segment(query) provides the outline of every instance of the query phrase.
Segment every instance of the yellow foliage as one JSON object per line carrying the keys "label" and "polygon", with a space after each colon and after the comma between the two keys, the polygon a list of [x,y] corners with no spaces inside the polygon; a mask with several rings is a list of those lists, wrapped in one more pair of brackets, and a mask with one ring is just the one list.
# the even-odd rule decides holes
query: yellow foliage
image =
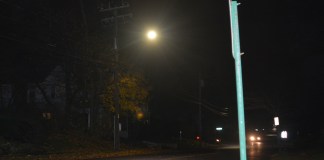
{"label": "yellow foliage", "polygon": [[[147,103],[149,94],[149,91],[146,83],[141,75],[125,74],[120,77],[118,84],[121,109],[123,111],[130,111],[136,113],[138,113],[142,111],[141,107]],[[110,111],[114,112],[115,110],[113,98],[114,96],[114,90],[116,89],[115,85],[111,85],[107,87],[105,92],[102,98],[104,105],[109,108]]]}

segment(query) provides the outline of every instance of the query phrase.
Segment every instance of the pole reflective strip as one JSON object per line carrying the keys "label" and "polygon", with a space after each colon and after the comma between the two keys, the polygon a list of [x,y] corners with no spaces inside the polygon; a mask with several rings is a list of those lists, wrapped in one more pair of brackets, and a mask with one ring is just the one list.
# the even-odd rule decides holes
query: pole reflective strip
{"label": "pole reflective strip", "polygon": [[239,134],[240,148],[240,158],[241,160],[245,160],[247,159],[246,154],[246,143],[245,126],[244,107],[243,86],[242,77],[241,58],[240,47],[239,32],[238,19],[238,15],[237,8],[238,4],[236,0],[229,0],[230,14],[231,23],[232,39],[232,51],[234,55],[235,64],[236,78],[237,101],[238,115]]}

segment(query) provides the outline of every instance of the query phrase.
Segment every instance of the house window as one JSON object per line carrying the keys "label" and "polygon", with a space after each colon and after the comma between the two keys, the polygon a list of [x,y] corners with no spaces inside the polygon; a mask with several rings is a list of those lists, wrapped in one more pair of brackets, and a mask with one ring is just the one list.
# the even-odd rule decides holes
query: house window
{"label": "house window", "polygon": [[50,112],[43,112],[42,115],[43,118],[48,120],[52,118],[52,116]]}

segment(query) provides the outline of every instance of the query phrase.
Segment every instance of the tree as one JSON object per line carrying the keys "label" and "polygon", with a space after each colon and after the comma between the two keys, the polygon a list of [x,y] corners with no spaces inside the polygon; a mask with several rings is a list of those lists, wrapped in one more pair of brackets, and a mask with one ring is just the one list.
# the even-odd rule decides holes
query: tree
{"label": "tree", "polygon": [[[120,99],[121,109],[123,113],[127,113],[129,112],[134,114],[134,112],[138,119],[143,117],[137,115],[142,115],[148,102],[149,98],[149,88],[147,83],[142,74],[138,73],[123,73],[119,76],[121,77],[118,83],[118,85],[120,92],[120,96],[119,94]],[[101,98],[103,103],[111,112],[115,112],[113,97],[113,93],[116,88],[115,85],[108,85],[104,93]]]}

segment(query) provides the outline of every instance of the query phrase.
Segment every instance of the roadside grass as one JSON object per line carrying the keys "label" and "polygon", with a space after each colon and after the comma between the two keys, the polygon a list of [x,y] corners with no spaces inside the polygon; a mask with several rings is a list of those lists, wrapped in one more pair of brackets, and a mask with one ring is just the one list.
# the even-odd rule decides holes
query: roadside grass
{"label": "roadside grass", "polygon": [[97,151],[99,152],[93,151],[86,151],[70,153],[49,154],[45,155],[12,155],[0,157],[1,160],[52,160],[78,160],[95,159],[104,158],[121,157],[126,156],[145,155],[161,153],[161,149],[146,148],[142,148],[140,149],[122,149],[119,151],[114,151],[110,150],[104,151]]}
{"label": "roadside grass", "polygon": [[[157,148],[150,148],[143,145],[132,145],[122,144],[119,151],[115,151],[113,148],[113,144],[111,140],[99,138],[85,133],[81,133],[76,131],[65,131],[67,132],[55,133],[51,134],[44,142],[36,147],[32,147],[32,144],[28,149],[28,151],[12,152],[6,155],[0,155],[0,160],[64,160],[79,160],[90,159],[105,158],[137,155],[156,154],[165,151],[165,149]],[[23,144],[19,144],[15,146],[10,145],[11,150],[16,150]]]}
{"label": "roadside grass", "polygon": [[313,149],[315,150],[311,150],[296,152],[281,152],[277,154],[273,155],[272,159],[270,160],[324,160],[324,154],[323,150],[317,149]]}
{"label": "roadside grass", "polygon": [[199,141],[189,140],[184,140],[177,143],[156,143],[159,145],[151,146],[141,142],[128,142],[122,143],[119,151],[115,151],[113,147],[113,142],[111,138],[105,138],[92,135],[88,133],[75,130],[67,130],[63,131],[50,133],[47,137],[42,139],[40,143],[34,144],[33,143],[6,141],[4,138],[2,143],[7,145],[0,145],[0,150],[7,150],[0,155],[0,160],[71,160],[84,160],[117,157],[158,154],[167,153],[181,153],[204,152],[208,150],[205,144]]}
{"label": "roadside grass", "polygon": [[315,135],[317,136],[312,135],[314,136],[309,136],[300,138],[293,141],[293,147],[287,150],[283,150],[274,155],[273,156],[271,160],[324,160],[324,135]]}

